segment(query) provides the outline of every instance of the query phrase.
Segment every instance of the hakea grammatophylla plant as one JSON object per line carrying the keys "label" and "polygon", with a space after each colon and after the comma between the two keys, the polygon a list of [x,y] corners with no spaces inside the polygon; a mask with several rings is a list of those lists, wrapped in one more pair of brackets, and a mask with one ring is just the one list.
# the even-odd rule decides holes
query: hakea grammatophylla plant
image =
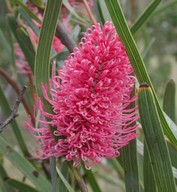
{"label": "hakea grammatophylla plant", "polygon": [[65,62],[63,67],[58,70],[58,75],[53,74],[50,83],[50,98],[47,94],[48,90],[46,85],[42,85],[44,97],[54,109],[52,115],[45,110],[42,102],[38,97],[34,110],[39,109],[41,114],[40,123],[40,128],[34,128],[31,123],[26,122],[26,125],[33,133],[41,147],[38,151],[40,158],[48,158],[52,156],[57,157],[64,156],[65,160],[74,162],[73,165],[77,167],[81,160],[82,160],[87,168],[90,168],[93,164],[100,163],[102,157],[111,158],[116,157],[120,155],[119,150],[124,146],[137,137],[136,130],[138,126],[134,122],[138,119],[137,112],[137,108],[132,108],[128,107],[135,99],[135,97],[131,98],[131,93],[134,88],[135,78],[132,74],[133,70],[127,55],[125,48],[120,40],[119,36],[115,33],[115,29],[110,22],[105,22],[103,29],[97,24],[88,29],[78,46]]}

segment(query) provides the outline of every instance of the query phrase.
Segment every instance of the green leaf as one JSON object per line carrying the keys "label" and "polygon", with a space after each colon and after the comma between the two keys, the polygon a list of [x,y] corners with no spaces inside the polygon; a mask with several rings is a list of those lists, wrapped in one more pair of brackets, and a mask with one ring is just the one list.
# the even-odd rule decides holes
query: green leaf
{"label": "green leaf", "polygon": [[163,133],[162,128],[159,117],[154,97],[150,87],[146,84],[141,86],[140,87],[138,91],[138,97],[139,109],[140,117],[145,138],[147,144],[147,148],[149,153],[149,157],[152,168],[154,175],[155,180],[157,187],[160,192],[167,192],[165,191],[175,192],[176,190],[175,184],[172,171],[172,167],[168,149],[167,146]]}
{"label": "green leaf", "polygon": [[112,159],[114,158],[108,158],[107,160],[108,162],[113,168],[117,173],[122,180],[124,180],[125,176],[124,175],[124,170],[122,166],[120,164],[118,159],[120,158],[118,157],[119,158],[114,159],[116,158]]}
{"label": "green leaf", "polygon": [[55,157],[50,157],[50,166],[51,176],[52,188],[52,192],[58,192],[59,188],[57,175],[56,168],[56,162]]}
{"label": "green leaf", "polygon": [[148,54],[152,47],[155,41],[155,38],[152,38],[149,42],[148,40],[148,44],[144,46],[146,47],[142,54],[143,59],[146,61],[146,58],[149,59],[149,54]]}
{"label": "green leaf", "polygon": [[106,6],[105,2],[102,0],[97,0],[97,4],[99,13],[102,23],[105,23],[103,22],[111,20],[111,18]]}
{"label": "green leaf", "polygon": [[[11,58],[10,64],[11,62],[13,65],[14,70],[16,70],[15,61],[14,51],[13,40],[12,36],[11,31],[8,24],[7,17],[8,12],[6,2],[4,0],[0,0],[0,25],[1,30],[0,30],[0,36],[1,34],[2,33],[3,35],[4,37],[1,36],[0,38],[1,38],[1,48],[3,45],[4,49],[5,47],[4,52],[7,53],[9,58]],[[5,43],[2,42],[5,41]],[[2,64],[1,62],[0,65]],[[1,33],[1,31],[2,29],[2,31]]]}
{"label": "green leaf", "polygon": [[32,187],[28,185],[23,182],[10,178],[8,178],[4,181],[7,183],[17,189],[21,191],[22,192],[39,192],[37,190]]}
{"label": "green leaf", "polygon": [[88,181],[89,182],[91,187],[94,192],[101,192],[101,190],[96,180],[95,176],[92,172],[91,170],[87,170],[83,164],[82,168],[83,167],[86,174],[86,177]]}
{"label": "green leaf", "polygon": [[32,166],[27,160],[14,150],[12,146],[4,139],[0,135],[0,153],[2,153],[10,162],[26,176],[36,187],[40,192],[48,192],[52,190],[51,187],[50,183],[37,171],[35,167]]}
{"label": "green leaf", "polygon": [[72,188],[68,182],[63,175],[58,167],[56,167],[57,172],[59,176],[65,185],[69,192],[74,192]]}
{"label": "green leaf", "polygon": [[29,16],[39,23],[40,24],[41,24],[41,20],[29,9],[28,8],[21,0],[11,0],[12,3],[16,3],[20,5],[29,15]]}
{"label": "green leaf", "polygon": [[140,54],[137,47],[132,35],[128,27],[124,16],[118,0],[114,0],[108,1],[110,0],[105,0],[108,9],[111,16],[112,20],[121,39],[123,43],[126,48],[126,50],[132,65],[135,73],[140,84],[144,82],[148,83],[151,87],[152,91],[156,102],[157,108],[161,122],[164,131],[169,140],[173,143],[174,147],[176,147],[177,149],[177,139],[174,135],[166,121],[161,108],[155,92],[155,91],[151,82],[144,63]]}
{"label": "green leaf", "polygon": [[[139,177],[138,164],[137,153],[136,140],[133,140],[126,146],[122,148],[121,153],[121,157],[123,166],[125,173],[125,178],[126,192],[138,192],[140,191],[139,184]],[[133,109],[135,106],[135,102],[132,102],[128,107],[128,109]],[[131,94],[132,96],[135,95],[135,89]],[[135,126],[136,122],[135,122],[130,125],[131,126]]]}
{"label": "green leaf", "polygon": [[[21,150],[25,156],[29,156],[29,153],[25,142],[23,138],[17,123],[15,119],[10,123],[11,126],[17,141]],[[1,87],[0,88],[0,105],[3,113],[6,118],[10,116],[11,110],[7,100]]]}
{"label": "green leaf", "polygon": [[[172,165],[173,175],[177,180],[177,154],[174,148],[168,143],[168,148],[170,155]],[[144,145],[141,141],[137,140],[137,144],[138,152],[140,156],[144,156]]]}
{"label": "green leaf", "polygon": [[81,31],[81,27],[78,25],[76,25],[73,30],[71,34],[71,39],[75,42],[76,42],[79,35]]}
{"label": "green leaf", "polygon": [[9,177],[8,176],[4,168],[3,167],[1,161],[0,163],[0,187],[2,188],[0,188],[2,191],[3,192],[14,192],[14,190],[9,184],[5,182],[5,179]]}
{"label": "green leaf", "polygon": [[[177,126],[168,116],[165,112],[163,114],[166,120],[172,131],[175,136],[176,138],[177,136]],[[174,148],[176,149],[175,145]]]}
{"label": "green leaf", "polygon": [[[61,172],[64,177],[68,182],[70,174],[70,173],[68,165],[65,160],[63,163],[62,161],[61,168]],[[68,192],[68,191],[65,185],[61,179],[59,179],[59,191],[64,192]]]}
{"label": "green leaf", "polygon": [[144,192],[155,192],[157,191],[156,186],[153,170],[152,168],[150,159],[147,146],[146,142],[145,141],[144,148],[144,152],[143,165],[143,169],[144,185]]}
{"label": "green leaf", "polygon": [[126,191],[125,188],[124,182],[123,180],[119,180],[115,177],[108,174],[105,175],[97,173],[95,175],[100,181],[100,178],[103,182],[109,184],[107,185],[111,184],[113,186],[118,188],[119,190],[117,191]]}
{"label": "green leaf", "polygon": [[101,12],[101,10],[99,4],[99,0],[92,1],[94,2],[94,9],[95,17],[96,21],[102,25],[104,23],[103,16]]}
{"label": "green leaf", "polygon": [[47,1],[46,9],[45,10],[44,15],[43,22],[40,33],[39,38],[39,43],[37,49],[35,60],[35,67],[34,74],[36,90],[39,97],[43,98],[43,95],[41,87],[41,83],[43,83],[48,84],[49,80],[51,64],[50,61],[51,50],[53,39],[53,38],[55,34],[56,27],[59,15],[60,8],[61,6],[62,0],[54,0],[52,1]]}
{"label": "green leaf", "polygon": [[[27,23],[36,35],[38,38],[39,36],[39,30],[40,30],[36,25],[28,14],[20,7],[18,10],[19,12],[26,22],[26,25]],[[56,54],[56,53],[54,49],[52,47],[52,58],[54,54],[55,56]]]}
{"label": "green leaf", "polygon": [[135,22],[131,28],[131,30],[132,34],[136,33],[141,27],[146,21],[147,23],[148,18],[149,20],[151,16],[154,11],[161,2],[163,0],[155,0],[151,2],[146,8],[143,12]]}
{"label": "green leaf", "polygon": [[37,6],[42,9],[44,9],[44,5],[42,0],[30,0],[31,2]]}
{"label": "green leaf", "polygon": [[79,16],[75,11],[68,1],[69,0],[63,0],[63,3],[64,5],[70,12],[72,14],[80,21],[84,23],[86,23],[86,21]]}
{"label": "green leaf", "polygon": [[13,16],[9,15],[7,16],[10,27],[13,33],[13,34],[18,42],[25,56],[25,57],[29,64],[32,71],[34,71],[34,63],[35,51],[33,46],[29,37],[22,27],[19,27],[17,21],[16,23],[16,19]]}
{"label": "green leaf", "polygon": [[176,86],[174,81],[172,80],[171,80],[167,83],[164,96],[163,105],[163,109],[166,114],[175,122],[176,122],[176,110],[175,112],[176,106],[176,101],[175,103],[176,95]]}
{"label": "green leaf", "polygon": [[121,155],[123,166],[125,173],[125,178],[126,192],[136,192],[140,191],[139,186],[139,181],[138,168],[137,157],[136,140],[133,140],[126,146],[121,150]]}
{"label": "green leaf", "polygon": [[164,5],[160,7],[157,11],[154,12],[152,16],[154,16],[158,15],[162,13],[166,13],[167,10],[173,8],[175,8],[173,7],[177,5],[177,1],[175,0],[174,1],[165,3]]}
{"label": "green leaf", "polygon": [[23,8],[19,7],[18,10],[22,17],[26,22],[26,24],[30,26],[30,27],[36,35],[37,37],[39,33],[39,29],[38,28],[29,15],[25,12]]}

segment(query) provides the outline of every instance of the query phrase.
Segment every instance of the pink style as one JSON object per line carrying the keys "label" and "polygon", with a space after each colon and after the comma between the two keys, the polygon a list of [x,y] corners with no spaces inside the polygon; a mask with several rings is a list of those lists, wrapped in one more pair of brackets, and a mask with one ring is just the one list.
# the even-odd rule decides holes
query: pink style
{"label": "pink style", "polygon": [[44,97],[49,103],[53,110],[52,114],[46,112],[42,102],[38,97],[35,108],[40,110],[41,117],[39,121],[40,127],[35,129],[31,123],[26,122],[26,125],[37,139],[40,148],[38,152],[39,157],[43,159],[48,158],[52,156],[57,157],[63,156],[66,161],[73,161],[73,165],[77,167],[82,160],[88,170],[93,165],[101,162],[102,157],[109,158],[117,157],[120,155],[119,150],[137,137],[136,131],[138,127],[134,122],[138,119],[137,112],[137,108],[127,108],[136,98],[131,98],[130,94],[134,88],[135,78],[132,74],[133,70],[124,47],[111,22],[106,22],[101,30],[100,23],[88,29],[78,46],[65,62],[63,67],[58,70],[58,75],[53,74],[50,83],[50,98],[47,93],[47,85],[42,85]]}

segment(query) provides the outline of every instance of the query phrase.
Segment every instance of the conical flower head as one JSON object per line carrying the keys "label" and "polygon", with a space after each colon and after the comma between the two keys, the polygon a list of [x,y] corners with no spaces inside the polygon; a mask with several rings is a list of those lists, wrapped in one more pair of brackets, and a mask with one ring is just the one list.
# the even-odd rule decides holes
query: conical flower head
{"label": "conical flower head", "polygon": [[[102,157],[110,158],[119,156],[119,149],[128,144],[131,140],[136,138],[135,130],[137,129],[137,125],[133,123],[138,119],[136,112],[136,108],[129,108],[128,105],[136,99],[130,96],[136,78],[132,77],[133,70],[123,45],[119,37],[115,32],[115,29],[110,22],[106,22],[101,30],[100,24],[93,26],[87,30],[79,45],[64,63],[63,67],[59,69],[57,75],[53,74],[50,83],[50,93],[51,97],[48,97],[47,90],[47,86],[43,85],[43,91],[45,99],[49,102],[53,109],[53,114],[45,113],[41,100],[37,102],[39,108],[42,116],[41,122],[44,127],[37,129],[33,128],[28,122],[26,126],[30,128],[35,132],[41,133],[36,137],[40,140],[43,158],[64,156],[65,160],[69,161],[73,160],[75,167],[82,160],[88,169],[93,165],[100,162]],[[50,132],[48,125],[50,125],[54,131]],[[57,136],[55,141],[52,135]],[[51,119],[48,123],[46,119]]]}

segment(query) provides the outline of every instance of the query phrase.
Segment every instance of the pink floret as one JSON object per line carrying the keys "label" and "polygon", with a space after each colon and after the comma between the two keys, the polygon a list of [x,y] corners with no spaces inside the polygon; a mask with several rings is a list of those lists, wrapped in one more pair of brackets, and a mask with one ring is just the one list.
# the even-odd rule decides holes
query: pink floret
{"label": "pink floret", "polygon": [[87,30],[79,45],[64,63],[64,66],[58,70],[58,75],[53,74],[50,83],[50,98],[47,94],[48,90],[46,85],[42,85],[44,97],[52,107],[54,113],[50,114],[44,110],[42,102],[38,98],[37,107],[40,111],[41,119],[39,120],[40,128],[33,128],[30,123],[26,123],[27,127],[34,133],[38,133],[40,136],[36,136],[41,147],[39,154],[41,158],[47,158],[51,156],[59,157],[64,156],[65,160],[69,161],[73,160],[73,165],[77,167],[81,160],[88,169],[94,164],[100,163],[102,157],[111,158],[120,156],[119,150],[124,146],[137,137],[136,131],[138,126],[132,123],[138,119],[137,112],[137,108],[127,108],[135,99],[135,97],[131,98],[130,94],[134,88],[135,79],[132,75],[133,69],[127,56],[125,48],[120,40],[119,36],[115,33],[115,29],[110,22],[106,22],[102,30],[99,24],[93,26]]}

